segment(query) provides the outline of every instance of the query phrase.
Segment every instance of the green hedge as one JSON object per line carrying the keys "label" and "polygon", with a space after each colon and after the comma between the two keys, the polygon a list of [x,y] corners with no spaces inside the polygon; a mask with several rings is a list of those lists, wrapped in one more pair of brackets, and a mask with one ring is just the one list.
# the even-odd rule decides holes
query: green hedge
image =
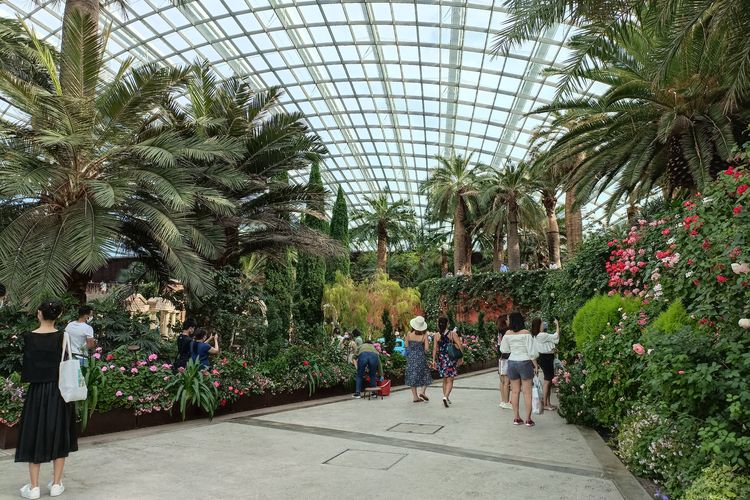
{"label": "green hedge", "polygon": [[[423,311],[428,319],[434,321],[440,314],[440,297],[444,296],[448,303],[450,308],[457,312],[467,312],[473,309],[478,309],[478,305],[484,301],[493,303],[498,293],[512,300],[516,308],[529,311],[537,311],[541,309],[541,291],[549,275],[560,272],[551,270],[533,270],[501,273],[497,272],[483,273],[470,276],[461,276],[426,280],[419,285]],[[455,310],[462,301],[465,311]]]}

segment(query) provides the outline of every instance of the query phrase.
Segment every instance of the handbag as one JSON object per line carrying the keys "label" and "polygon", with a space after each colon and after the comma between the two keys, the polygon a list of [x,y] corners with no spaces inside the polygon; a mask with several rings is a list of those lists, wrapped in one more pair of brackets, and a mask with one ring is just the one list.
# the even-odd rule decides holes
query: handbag
{"label": "handbag", "polygon": [[456,346],[452,339],[451,340],[449,336],[450,343],[446,349],[448,356],[451,360],[456,361],[463,358],[463,352],[459,349]]}
{"label": "handbag", "polygon": [[[87,390],[86,383],[81,368],[80,362],[73,357],[69,335],[65,333],[63,339],[63,346],[61,360],[59,367],[59,376],[58,385],[62,398],[68,403],[87,399]],[[64,360],[67,352],[68,359]]]}
{"label": "handbag", "polygon": [[543,413],[544,409],[542,402],[543,396],[542,384],[538,377],[533,377],[532,398],[532,413],[539,415]]}

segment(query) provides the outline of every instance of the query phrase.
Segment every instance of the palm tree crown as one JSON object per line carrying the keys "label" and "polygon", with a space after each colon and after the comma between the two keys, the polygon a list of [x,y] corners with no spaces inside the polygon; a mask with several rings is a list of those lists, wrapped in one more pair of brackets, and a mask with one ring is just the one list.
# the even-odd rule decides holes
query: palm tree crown
{"label": "palm tree crown", "polygon": [[382,272],[386,272],[387,256],[387,249],[396,243],[409,241],[414,237],[416,225],[416,217],[409,201],[402,199],[390,202],[390,193],[386,192],[374,197],[364,197],[369,207],[355,210],[352,214],[352,222],[358,225],[350,232],[354,240],[376,242],[377,246],[377,269]]}

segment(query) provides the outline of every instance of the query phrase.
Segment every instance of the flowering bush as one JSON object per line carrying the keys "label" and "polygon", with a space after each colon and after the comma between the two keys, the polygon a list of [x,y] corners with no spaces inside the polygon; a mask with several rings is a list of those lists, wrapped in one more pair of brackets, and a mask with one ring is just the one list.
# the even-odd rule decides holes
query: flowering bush
{"label": "flowering bush", "polygon": [[713,463],[702,471],[685,493],[684,500],[717,500],[730,499],[728,500],[750,498],[750,476],[744,474],[736,467],[732,467]]}
{"label": "flowering bush", "polygon": [[571,364],[565,363],[561,369],[556,372],[556,378],[558,382],[558,392],[560,404],[559,413],[568,423],[580,425],[593,426],[597,425],[590,402],[588,400],[586,392],[586,377],[587,371],[584,367],[581,356],[576,356]]}
{"label": "flowering bush", "polygon": [[627,416],[617,437],[617,452],[625,464],[636,474],[655,480],[661,484],[672,494],[679,494],[692,482],[705,462],[705,458],[696,442],[697,429],[694,421],[688,418],[676,420],[669,419],[650,409],[642,407],[636,409]]}
{"label": "flowering bush", "polygon": [[24,402],[25,388],[20,382],[20,376],[16,373],[8,377],[0,380],[0,423],[12,427],[19,421]]}

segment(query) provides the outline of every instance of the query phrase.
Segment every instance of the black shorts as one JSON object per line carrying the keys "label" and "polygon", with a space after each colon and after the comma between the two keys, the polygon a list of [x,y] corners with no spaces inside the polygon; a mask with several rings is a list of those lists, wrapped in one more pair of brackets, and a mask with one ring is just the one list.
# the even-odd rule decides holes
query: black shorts
{"label": "black shorts", "polygon": [[517,361],[509,360],[508,362],[507,375],[510,380],[531,380],[534,376],[534,368],[531,360]]}
{"label": "black shorts", "polygon": [[538,363],[543,371],[544,380],[549,381],[553,380],[554,374],[554,363],[555,355],[552,353],[540,353],[538,359]]}

